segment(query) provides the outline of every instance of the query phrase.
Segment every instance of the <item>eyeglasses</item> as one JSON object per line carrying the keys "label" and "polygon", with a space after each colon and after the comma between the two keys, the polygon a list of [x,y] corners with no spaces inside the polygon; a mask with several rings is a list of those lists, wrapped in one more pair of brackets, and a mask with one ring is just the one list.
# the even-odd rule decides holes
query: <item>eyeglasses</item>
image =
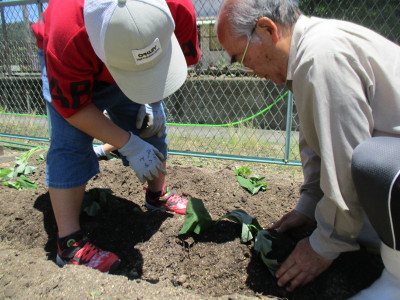
{"label": "eyeglasses", "polygon": [[254,32],[256,27],[254,27],[251,32],[251,33],[248,38],[247,44],[241,59],[240,65],[237,66],[237,70],[238,69],[245,72],[249,73],[253,73],[254,71],[254,70],[248,67],[244,66],[244,64],[243,64],[248,48],[252,38],[252,36]]}

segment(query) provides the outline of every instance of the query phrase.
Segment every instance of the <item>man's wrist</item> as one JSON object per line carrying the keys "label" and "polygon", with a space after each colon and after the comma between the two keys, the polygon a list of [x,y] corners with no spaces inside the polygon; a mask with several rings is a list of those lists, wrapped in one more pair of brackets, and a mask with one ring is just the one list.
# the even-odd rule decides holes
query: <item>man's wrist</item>
{"label": "man's wrist", "polygon": [[320,231],[317,227],[310,236],[309,239],[310,245],[315,252],[326,259],[335,259],[339,256],[341,252],[337,247],[334,242],[328,239],[324,239]]}

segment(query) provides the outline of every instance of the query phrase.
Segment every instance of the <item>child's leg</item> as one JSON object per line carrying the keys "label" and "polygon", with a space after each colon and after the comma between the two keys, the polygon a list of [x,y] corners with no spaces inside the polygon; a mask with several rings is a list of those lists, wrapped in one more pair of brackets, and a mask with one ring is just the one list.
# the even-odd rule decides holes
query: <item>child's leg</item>
{"label": "child's leg", "polygon": [[49,188],[50,197],[56,221],[58,227],[59,237],[61,238],[71,234],[79,230],[80,229],[79,218],[82,202],[84,196],[86,184],[78,187],[66,189]]}
{"label": "child's leg", "polygon": [[57,242],[57,256],[56,261],[58,265],[62,266],[66,264],[84,265],[105,272],[111,272],[117,268],[120,262],[119,258],[115,254],[98,248],[85,237],[84,232],[80,229],[79,218],[86,184],[93,176],[99,172],[99,167],[97,157],[93,150],[93,138],[72,126],[56,112],[53,106],[49,105],[50,117],[52,125],[52,134],[50,148],[47,155],[46,178],[46,183],[49,187],[50,196],[53,209],[59,232]]}

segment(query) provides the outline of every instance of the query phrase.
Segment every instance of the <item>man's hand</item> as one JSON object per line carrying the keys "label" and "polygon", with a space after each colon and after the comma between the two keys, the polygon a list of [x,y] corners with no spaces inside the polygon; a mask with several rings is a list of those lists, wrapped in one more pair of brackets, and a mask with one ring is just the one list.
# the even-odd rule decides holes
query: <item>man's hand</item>
{"label": "man's hand", "polygon": [[[140,137],[144,138],[148,138],[157,134],[159,138],[163,136],[166,128],[166,117],[163,108],[162,101],[158,101],[158,102],[150,104],[145,104],[141,105],[136,118],[136,125],[137,129],[144,128],[140,132]],[[146,119],[148,119],[148,124],[143,124]],[[147,116],[148,118],[144,118]]]}
{"label": "man's hand", "polygon": [[314,220],[311,219],[307,217],[301,213],[295,210],[292,210],[292,211],[286,214],[279,220],[273,224],[273,225],[269,228],[274,229],[278,232],[284,232],[290,229],[298,228],[300,227],[304,227],[304,229],[312,228],[315,224]]}
{"label": "man's hand", "polygon": [[328,268],[332,264],[333,260],[325,259],[313,250],[308,237],[298,242],[296,247],[287,259],[283,263],[276,273],[276,277],[278,278],[278,286],[282,287],[286,286],[287,291],[293,291],[296,287],[305,285],[313,280]]}
{"label": "man's hand", "polygon": [[159,177],[159,170],[165,175],[166,173],[162,161],[164,157],[155,147],[148,143],[143,140],[137,136],[130,132],[130,138],[124,146],[118,150],[120,154],[124,155],[129,162],[130,166],[135,172],[140,181],[143,183],[147,180],[152,180]]}

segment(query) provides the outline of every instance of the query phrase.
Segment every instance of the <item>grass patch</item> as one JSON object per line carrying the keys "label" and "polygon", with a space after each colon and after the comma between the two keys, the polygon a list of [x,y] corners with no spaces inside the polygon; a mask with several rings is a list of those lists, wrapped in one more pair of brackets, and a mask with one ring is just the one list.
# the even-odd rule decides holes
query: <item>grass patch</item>
{"label": "grass patch", "polygon": [[[180,151],[186,151],[207,153],[214,154],[223,154],[243,156],[249,156],[265,158],[281,159],[285,159],[285,151],[286,133],[283,131],[261,130],[253,128],[245,124],[241,124],[237,127],[173,127],[168,129],[168,135],[169,149]],[[298,146],[298,142],[296,136],[291,137],[290,156],[290,160],[300,160]]]}

